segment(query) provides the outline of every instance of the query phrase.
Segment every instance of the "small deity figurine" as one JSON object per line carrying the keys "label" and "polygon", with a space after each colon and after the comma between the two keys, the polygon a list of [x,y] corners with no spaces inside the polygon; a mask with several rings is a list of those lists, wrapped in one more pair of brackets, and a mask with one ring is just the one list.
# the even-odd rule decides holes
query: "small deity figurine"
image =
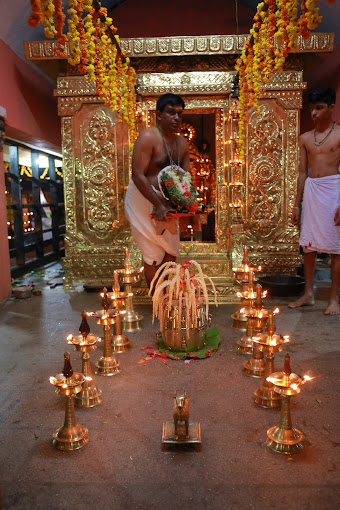
{"label": "small deity figurine", "polygon": [[179,439],[178,432],[178,422],[185,422],[185,434],[186,432],[185,438],[188,439],[189,437],[189,397],[186,393],[186,390],[182,393],[178,393],[177,389],[174,396],[173,409],[173,417],[175,429],[175,439],[177,440]]}

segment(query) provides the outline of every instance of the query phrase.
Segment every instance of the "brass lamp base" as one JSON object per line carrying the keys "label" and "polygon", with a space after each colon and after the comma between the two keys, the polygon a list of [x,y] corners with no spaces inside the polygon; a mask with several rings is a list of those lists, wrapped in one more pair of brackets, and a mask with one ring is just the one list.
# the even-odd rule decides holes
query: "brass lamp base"
{"label": "brass lamp base", "polygon": [[122,320],[123,330],[126,332],[134,332],[143,329],[143,327],[141,321],[143,320],[143,316],[134,311],[132,312],[128,312],[123,316]]}
{"label": "brass lamp base", "polygon": [[201,444],[201,430],[200,423],[195,423],[189,422],[189,436],[190,437],[186,438],[185,433],[185,425],[180,423],[178,425],[178,439],[175,438],[175,426],[173,422],[169,421],[163,423],[162,444]]}
{"label": "brass lamp base", "polygon": [[297,429],[292,428],[288,430],[284,430],[278,426],[275,426],[267,430],[267,446],[275,452],[289,455],[300,452],[304,447],[302,441],[304,437],[301,431]]}
{"label": "brass lamp base", "polygon": [[94,407],[100,404],[103,400],[102,396],[102,391],[94,384],[86,387],[83,387],[82,391],[75,396],[74,399],[75,406],[79,408],[87,408]]}
{"label": "brass lamp base", "polygon": [[96,369],[95,373],[98,375],[108,376],[112,376],[117,374],[121,372],[120,364],[116,359],[114,356],[108,357],[104,357],[103,355],[96,364],[97,369]]}
{"label": "brass lamp base", "polygon": [[261,407],[270,408],[281,408],[281,397],[278,393],[274,391],[273,387],[267,387],[262,384],[254,393],[255,397],[255,403]]}
{"label": "brass lamp base", "polygon": [[232,321],[233,319],[232,325],[232,329],[242,331],[246,331],[247,318],[245,315],[238,312],[237,312],[232,315],[231,314]]}
{"label": "brass lamp base", "polygon": [[71,451],[82,448],[84,446],[89,442],[88,429],[85,427],[77,423],[77,424],[71,427],[66,427],[64,425],[55,431],[53,435],[54,438],[52,442],[53,446],[57,449],[63,451]]}
{"label": "brass lamp base", "polygon": [[245,334],[241,339],[236,341],[236,347],[237,351],[243,354],[250,353],[252,353],[253,349],[253,342],[252,337]]}
{"label": "brass lamp base", "polygon": [[113,335],[111,336],[112,348],[114,352],[118,353],[128,351],[131,349],[131,339],[130,339],[123,333],[121,334]]}
{"label": "brass lamp base", "polygon": [[244,375],[256,378],[262,378],[264,374],[265,368],[265,362],[264,358],[260,359],[256,359],[252,358],[243,363],[243,373]]}

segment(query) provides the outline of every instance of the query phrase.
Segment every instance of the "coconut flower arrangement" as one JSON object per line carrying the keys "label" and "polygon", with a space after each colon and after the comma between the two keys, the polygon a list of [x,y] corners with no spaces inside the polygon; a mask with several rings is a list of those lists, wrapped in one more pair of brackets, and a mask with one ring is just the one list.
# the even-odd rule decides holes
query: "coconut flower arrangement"
{"label": "coconut flower arrangement", "polygon": [[192,321],[194,328],[197,328],[197,306],[203,302],[205,309],[205,315],[207,322],[209,315],[209,301],[207,287],[205,281],[206,279],[210,283],[214,294],[214,302],[218,307],[216,291],[213,281],[207,275],[203,274],[201,267],[195,260],[187,260],[183,265],[175,262],[168,262],[159,267],[150,285],[149,296],[154,289],[153,300],[153,323],[156,316],[160,322],[160,329],[162,332],[165,305],[170,310],[171,306],[174,301],[178,302],[179,317],[182,316],[183,309],[185,309],[186,323],[187,325]]}
{"label": "coconut flower arrangement", "polygon": [[161,171],[158,176],[159,183],[159,187],[164,197],[165,198],[170,201],[173,206],[178,212],[184,209],[191,213],[198,211],[198,206],[196,190],[194,179],[190,173],[176,166],[168,166]]}

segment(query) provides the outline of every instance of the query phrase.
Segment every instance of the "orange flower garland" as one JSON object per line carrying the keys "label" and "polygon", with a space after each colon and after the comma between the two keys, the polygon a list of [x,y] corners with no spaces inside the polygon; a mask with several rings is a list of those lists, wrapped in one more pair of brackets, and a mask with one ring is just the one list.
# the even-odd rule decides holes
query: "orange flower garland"
{"label": "orange flower garland", "polygon": [[30,0],[31,2],[32,13],[29,17],[27,21],[30,26],[34,28],[38,26],[42,20],[41,8],[40,4],[40,0]]}
{"label": "orange flower garland", "polygon": [[63,32],[64,24],[66,15],[63,12],[63,6],[61,0],[54,0],[55,13],[54,14],[55,23],[56,31],[56,36],[58,44],[54,52],[60,57],[65,58],[67,55],[66,51],[64,47],[67,41],[67,36]]}
{"label": "orange flower garland", "polygon": [[96,9],[93,5],[93,0],[68,0],[67,18],[68,28],[67,35],[63,34],[65,19],[62,0],[31,0],[32,13],[28,19],[29,25],[35,27],[43,23],[46,37],[57,37],[56,54],[61,57],[67,57],[65,46],[66,42],[69,42],[70,54],[67,58],[70,65],[77,67],[84,74],[86,79],[95,81],[98,94],[105,104],[118,114],[118,121],[125,120],[129,127],[131,147],[135,137],[135,104],[136,100],[135,91],[135,71],[131,66],[129,60],[119,48],[119,37],[114,35],[117,30],[111,17],[107,16],[107,9],[95,3]]}

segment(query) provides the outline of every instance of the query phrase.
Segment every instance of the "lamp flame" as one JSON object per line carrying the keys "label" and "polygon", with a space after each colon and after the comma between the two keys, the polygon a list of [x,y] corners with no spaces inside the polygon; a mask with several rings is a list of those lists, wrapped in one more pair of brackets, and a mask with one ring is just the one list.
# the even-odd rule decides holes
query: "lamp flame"
{"label": "lamp flame", "polygon": [[236,295],[238,295],[236,296],[240,298],[243,297],[242,293],[241,292],[237,292]]}
{"label": "lamp flame", "polygon": [[67,340],[68,344],[72,344],[73,336],[74,335],[70,334],[67,336]]}
{"label": "lamp flame", "polygon": [[268,293],[268,292],[267,290],[263,291],[262,296],[262,297],[266,297]]}
{"label": "lamp flame", "polygon": [[314,377],[310,377],[309,375],[304,375],[303,378],[305,381],[305,382],[310,381],[314,379]]}
{"label": "lamp flame", "polygon": [[298,389],[298,385],[294,383],[289,386],[294,390],[297,390]]}
{"label": "lamp flame", "polygon": [[245,312],[245,308],[241,308],[240,311],[241,315],[242,314]]}
{"label": "lamp flame", "polygon": [[277,308],[273,310],[273,315],[275,315],[279,313],[281,311],[279,310],[281,309]]}
{"label": "lamp flame", "polygon": [[262,266],[260,264],[258,267],[258,271],[261,271],[262,270]]}
{"label": "lamp flame", "polygon": [[249,267],[246,263],[244,269],[245,272],[249,272]]}
{"label": "lamp flame", "polygon": [[273,384],[281,382],[281,379],[280,378],[276,378],[271,376],[270,376],[265,379],[269,382],[272,382]]}
{"label": "lamp flame", "polygon": [[68,389],[68,385],[66,383],[62,385],[62,388],[66,389],[67,387]]}
{"label": "lamp flame", "polygon": [[92,377],[88,376],[87,377],[86,375],[85,380],[90,381],[92,381]]}
{"label": "lamp flame", "polygon": [[283,338],[283,343],[287,343],[290,342],[290,338],[289,335],[284,335]]}

